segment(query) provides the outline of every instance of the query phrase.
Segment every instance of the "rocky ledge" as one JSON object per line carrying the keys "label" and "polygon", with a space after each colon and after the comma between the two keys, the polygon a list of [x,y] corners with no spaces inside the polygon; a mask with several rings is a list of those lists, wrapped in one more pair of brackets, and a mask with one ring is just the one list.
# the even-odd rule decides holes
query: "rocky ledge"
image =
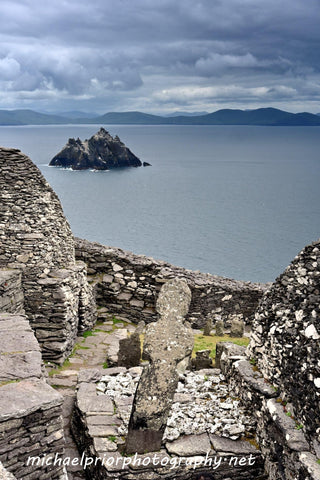
{"label": "rocky ledge", "polygon": [[96,170],[106,170],[114,168],[131,166],[135,167],[142,166],[140,159],[133,154],[125,145],[118,136],[112,137],[104,128],[100,128],[100,130],[88,140],[82,141],[79,139],[70,138],[64,148],[50,161],[49,165],[54,166],[68,168],[75,170],[93,169]]}

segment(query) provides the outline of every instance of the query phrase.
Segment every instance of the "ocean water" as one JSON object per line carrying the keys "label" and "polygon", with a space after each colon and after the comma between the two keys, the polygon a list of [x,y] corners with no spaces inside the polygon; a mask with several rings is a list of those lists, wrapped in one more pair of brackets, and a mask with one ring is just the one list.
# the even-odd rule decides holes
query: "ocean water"
{"label": "ocean water", "polygon": [[64,145],[70,137],[88,138],[99,129],[100,125],[70,125],[64,126],[46,126],[0,127],[0,145],[19,148],[35,162],[60,198],[66,215],[75,235],[105,244],[152,256],[184,267],[238,279],[262,282],[273,281],[305,245],[320,237],[320,127],[194,126],[104,126],[113,135],[117,134],[141,160],[151,163],[152,167],[123,169],[104,172],[80,171],[73,172],[48,166],[49,161]]}

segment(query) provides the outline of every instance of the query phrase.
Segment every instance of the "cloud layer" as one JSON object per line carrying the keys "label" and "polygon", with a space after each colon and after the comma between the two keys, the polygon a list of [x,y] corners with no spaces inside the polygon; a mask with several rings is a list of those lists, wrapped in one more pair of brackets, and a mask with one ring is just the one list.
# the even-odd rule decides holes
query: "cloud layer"
{"label": "cloud layer", "polygon": [[137,109],[157,113],[183,109],[187,111],[198,110],[212,111],[221,108],[255,108],[261,106],[275,106],[289,110],[320,112],[320,88],[319,33],[320,5],[318,0],[268,0],[264,2],[256,0],[121,0],[116,2],[109,0],[57,0],[50,2],[35,0],[3,0],[1,4],[0,59],[0,108],[31,108],[51,111],[72,109],[102,112],[115,110],[120,111]]}

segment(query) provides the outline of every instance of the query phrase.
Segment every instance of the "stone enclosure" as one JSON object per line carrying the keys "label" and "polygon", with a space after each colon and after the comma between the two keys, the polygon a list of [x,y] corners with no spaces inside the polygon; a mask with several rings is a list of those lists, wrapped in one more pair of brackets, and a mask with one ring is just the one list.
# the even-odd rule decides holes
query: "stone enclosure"
{"label": "stone enclosure", "polygon": [[[111,317],[121,316],[131,322],[130,331],[138,346],[139,335],[144,334],[144,361],[138,366],[73,371],[77,385],[77,396],[72,418],[72,430],[81,453],[87,460],[87,467],[78,478],[138,480],[183,479],[198,480],[219,479],[315,480],[320,478],[320,355],[320,241],[306,246],[271,286],[237,281],[191,271],[140,255],[74,238],[56,195],[30,159],[17,150],[0,147],[0,478],[68,480],[76,478],[60,464],[52,465],[52,455],[63,455],[65,440],[62,418],[63,388],[58,391],[49,385],[44,362],[60,366],[74,349],[80,333],[93,328],[98,317],[102,323],[107,355],[118,360],[107,340]],[[217,345],[216,367],[193,372],[189,370],[194,330],[206,327],[209,333],[212,320],[217,328],[229,327],[233,320],[244,320],[252,335],[248,349],[227,343]],[[124,349],[131,344],[124,328],[112,335]],[[27,465],[29,456],[41,456],[42,462]]]}

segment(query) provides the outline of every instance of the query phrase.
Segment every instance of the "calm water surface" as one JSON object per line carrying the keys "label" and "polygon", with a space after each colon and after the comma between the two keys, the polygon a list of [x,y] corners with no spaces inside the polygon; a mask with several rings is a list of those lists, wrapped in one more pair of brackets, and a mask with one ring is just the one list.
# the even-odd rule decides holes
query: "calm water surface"
{"label": "calm water surface", "polygon": [[273,281],[304,245],[320,237],[320,127],[188,126],[106,126],[112,135],[117,134],[141,160],[151,163],[153,167],[124,169],[105,172],[80,171],[76,172],[48,167],[49,160],[64,146],[69,137],[88,138],[101,127],[96,125],[71,126],[48,126],[0,127],[0,145],[19,148],[35,162],[61,199],[64,210],[75,235],[95,241],[159,258],[184,267],[239,279],[264,282]]}

